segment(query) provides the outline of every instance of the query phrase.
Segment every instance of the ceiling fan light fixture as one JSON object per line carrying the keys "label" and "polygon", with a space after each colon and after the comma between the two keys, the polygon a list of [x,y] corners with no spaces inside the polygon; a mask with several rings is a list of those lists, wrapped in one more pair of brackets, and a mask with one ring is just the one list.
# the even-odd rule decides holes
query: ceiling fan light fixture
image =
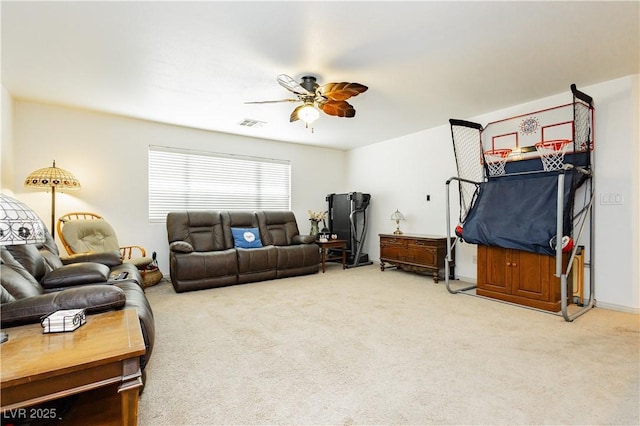
{"label": "ceiling fan light fixture", "polygon": [[315,121],[315,120],[319,118],[319,111],[310,103],[308,103],[298,111],[298,117],[308,125]]}
{"label": "ceiling fan light fixture", "polygon": [[295,94],[297,98],[267,101],[244,102],[251,104],[285,102],[303,102],[290,113],[289,120],[292,123],[298,120],[303,120],[307,129],[320,115],[320,110],[330,116],[350,118],[355,117],[355,108],[346,100],[366,91],[368,87],[359,83],[341,82],[329,83],[319,86],[314,76],[304,76],[301,83],[296,82],[293,78],[285,74],[279,74],[276,81],[286,89]]}

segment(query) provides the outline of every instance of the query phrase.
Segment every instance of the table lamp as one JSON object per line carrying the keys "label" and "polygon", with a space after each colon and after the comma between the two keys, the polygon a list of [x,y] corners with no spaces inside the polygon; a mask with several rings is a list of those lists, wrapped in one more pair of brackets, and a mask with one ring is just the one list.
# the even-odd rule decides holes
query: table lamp
{"label": "table lamp", "polygon": [[394,220],[396,223],[396,230],[394,231],[394,235],[399,235],[403,234],[399,227],[399,222],[405,220],[405,219],[404,215],[397,209],[391,216],[391,220]]}

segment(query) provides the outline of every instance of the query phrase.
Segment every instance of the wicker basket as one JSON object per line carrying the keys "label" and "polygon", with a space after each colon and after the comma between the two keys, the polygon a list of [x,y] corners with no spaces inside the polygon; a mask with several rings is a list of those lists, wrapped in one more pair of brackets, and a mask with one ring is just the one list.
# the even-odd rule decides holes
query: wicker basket
{"label": "wicker basket", "polygon": [[163,276],[162,272],[157,268],[156,269],[141,271],[143,279],[143,286],[144,288],[152,286],[158,284],[162,280]]}

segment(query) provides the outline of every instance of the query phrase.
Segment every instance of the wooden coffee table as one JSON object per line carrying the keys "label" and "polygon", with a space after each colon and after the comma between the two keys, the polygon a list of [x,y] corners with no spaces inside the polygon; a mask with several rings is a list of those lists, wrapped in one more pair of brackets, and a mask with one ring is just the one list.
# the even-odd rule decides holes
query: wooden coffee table
{"label": "wooden coffee table", "polygon": [[342,257],[341,257],[343,269],[346,269],[346,240],[329,240],[325,242],[317,241],[316,242],[320,247],[321,253],[321,257],[322,273],[326,272],[325,271],[326,260],[332,260],[341,259],[338,257],[327,257],[327,249],[341,249]]}
{"label": "wooden coffee table", "polygon": [[[0,393],[2,413],[17,416],[25,415],[54,418],[58,414],[28,409],[33,405],[110,386],[119,394],[119,410],[105,410],[119,413],[119,418],[114,420],[116,424],[137,425],[137,417],[139,389],[142,385],[139,357],[146,352],[137,314],[134,309],[128,309],[87,316],[86,324],[72,332],[43,334],[40,323],[6,329],[10,339],[0,346],[2,358]],[[102,402],[92,401],[94,405]]]}

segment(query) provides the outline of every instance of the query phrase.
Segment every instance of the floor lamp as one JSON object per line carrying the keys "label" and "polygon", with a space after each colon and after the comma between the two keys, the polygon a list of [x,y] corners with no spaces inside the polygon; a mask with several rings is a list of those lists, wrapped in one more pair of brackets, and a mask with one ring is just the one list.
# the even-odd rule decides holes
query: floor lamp
{"label": "floor lamp", "polygon": [[80,183],[71,172],[56,167],[54,159],[52,167],[42,168],[30,173],[26,179],[24,185],[26,187],[50,188],[52,196],[51,207],[51,226],[50,231],[53,238],[55,238],[55,205],[56,189],[65,190],[76,190],[80,189]]}
{"label": "floor lamp", "polygon": [[[36,213],[32,211],[29,207],[17,200],[0,193],[0,245],[3,246],[44,243],[45,239],[45,234],[44,225]],[[8,338],[8,334],[4,331],[0,331],[0,343],[4,343]]]}

